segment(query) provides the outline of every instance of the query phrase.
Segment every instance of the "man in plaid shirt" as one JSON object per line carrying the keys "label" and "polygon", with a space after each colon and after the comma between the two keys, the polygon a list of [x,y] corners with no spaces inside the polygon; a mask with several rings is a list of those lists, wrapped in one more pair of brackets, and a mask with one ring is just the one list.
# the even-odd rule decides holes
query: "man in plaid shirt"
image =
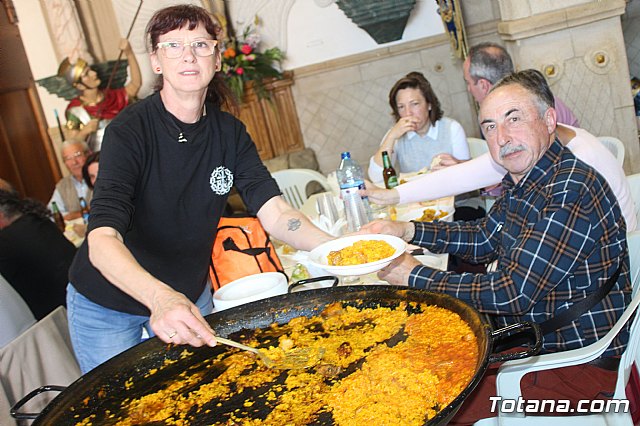
{"label": "man in plaid shirt", "polygon": [[[631,290],[626,238],[626,225],[615,197],[605,180],[595,170],[578,159],[555,138],[556,117],[553,96],[542,74],[533,69],[509,75],[496,84],[480,106],[479,121],[493,159],[509,172],[502,181],[505,191],[485,218],[472,222],[371,222],[361,232],[393,234],[433,252],[454,254],[472,262],[485,263],[497,260],[497,271],[479,274],[444,272],[423,265],[405,253],[377,275],[391,283],[446,293],[465,301],[492,318],[498,327],[522,321],[543,322],[594,292],[621,268],[617,282],[602,300],[572,323],[544,336],[543,352],[554,352],[577,348],[591,344],[608,331],[621,315],[630,299]],[[620,355],[628,339],[628,329],[623,329],[604,356]]]}

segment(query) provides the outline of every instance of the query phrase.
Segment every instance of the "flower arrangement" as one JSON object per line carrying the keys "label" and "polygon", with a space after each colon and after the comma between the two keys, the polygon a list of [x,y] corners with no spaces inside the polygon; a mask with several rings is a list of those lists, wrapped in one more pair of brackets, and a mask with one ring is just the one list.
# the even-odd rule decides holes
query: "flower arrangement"
{"label": "flower arrangement", "polygon": [[262,38],[254,31],[259,22],[257,15],[253,24],[246,27],[243,32],[241,38],[232,38],[227,44],[222,54],[222,71],[230,88],[240,102],[242,101],[245,82],[253,82],[253,86],[259,98],[268,98],[269,95],[262,80],[269,77],[278,79],[282,78],[282,72],[273,65],[280,64],[284,58],[284,54],[277,46],[260,52],[258,48]]}

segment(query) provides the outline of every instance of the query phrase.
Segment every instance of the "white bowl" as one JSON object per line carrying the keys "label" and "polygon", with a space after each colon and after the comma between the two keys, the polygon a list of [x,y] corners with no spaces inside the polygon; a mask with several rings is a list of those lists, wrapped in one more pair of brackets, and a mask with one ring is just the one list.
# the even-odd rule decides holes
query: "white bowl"
{"label": "white bowl", "polygon": [[284,274],[276,272],[267,272],[244,277],[231,282],[223,286],[214,292],[213,301],[216,311],[220,311],[243,304],[270,297],[287,293],[288,287],[288,283]]}
{"label": "white bowl", "polygon": [[[311,264],[332,274],[340,276],[364,275],[378,271],[390,264],[392,260],[396,258],[405,252],[407,245],[403,240],[397,237],[383,234],[368,234],[364,235],[353,235],[336,239],[322,244],[318,246],[309,253],[309,260]],[[385,241],[391,245],[395,250],[391,256],[377,261],[358,265],[340,266],[335,266],[329,265],[327,257],[329,252],[340,250],[360,240],[380,240]]]}

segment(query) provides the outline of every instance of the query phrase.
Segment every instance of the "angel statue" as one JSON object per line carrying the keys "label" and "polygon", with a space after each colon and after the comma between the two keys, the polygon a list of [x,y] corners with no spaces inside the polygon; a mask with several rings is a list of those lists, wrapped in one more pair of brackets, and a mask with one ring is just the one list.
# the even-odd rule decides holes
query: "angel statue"
{"label": "angel statue", "polygon": [[[135,99],[142,83],[142,79],[138,63],[127,39],[122,39],[119,47],[125,53],[131,74],[129,83],[124,85],[127,75],[127,62],[111,61],[91,66],[84,60],[80,58],[73,64],[66,57],[60,65],[57,75],[37,81],[50,92],[70,101],[65,111],[66,119],[66,139],[78,139],[87,141],[92,151],[99,151],[105,127],[119,112]],[[110,75],[114,66],[117,66],[116,71],[110,79]]]}

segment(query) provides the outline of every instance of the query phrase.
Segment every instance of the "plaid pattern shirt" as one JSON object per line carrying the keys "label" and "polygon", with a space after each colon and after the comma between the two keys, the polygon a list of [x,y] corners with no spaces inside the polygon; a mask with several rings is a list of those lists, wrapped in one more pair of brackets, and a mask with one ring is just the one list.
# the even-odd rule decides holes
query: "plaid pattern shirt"
{"label": "plaid pattern shirt", "polygon": [[[472,262],[487,263],[497,260],[497,271],[481,274],[444,272],[423,266],[414,267],[409,278],[409,286],[447,293],[468,302],[480,311],[489,315],[498,327],[523,321],[542,322],[568,308],[604,284],[616,271],[621,262],[621,271],[617,282],[605,298],[574,322],[544,337],[543,352],[555,352],[586,346],[606,334],[621,315],[630,300],[631,290],[626,238],[626,226],[615,197],[605,180],[590,167],[579,160],[556,140],[525,178],[516,185],[508,174],[502,181],[505,191],[485,218],[472,222],[415,223],[416,231],[412,242],[434,252],[454,254]],[[608,356],[622,353],[628,339],[628,329],[624,329],[604,354]]]}

